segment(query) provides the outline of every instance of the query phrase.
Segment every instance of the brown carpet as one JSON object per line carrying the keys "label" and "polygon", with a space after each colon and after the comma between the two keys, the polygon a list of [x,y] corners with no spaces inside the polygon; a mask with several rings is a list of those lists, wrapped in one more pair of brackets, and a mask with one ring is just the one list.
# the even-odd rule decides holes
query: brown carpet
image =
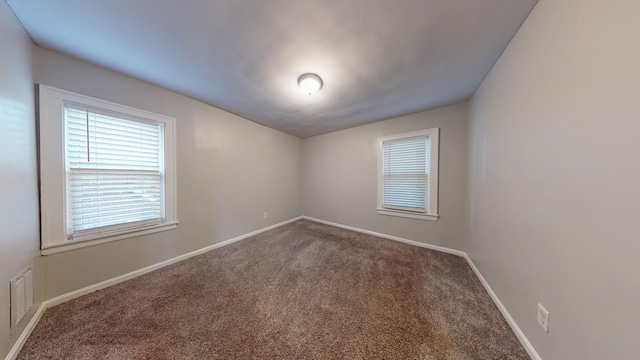
{"label": "brown carpet", "polygon": [[19,354],[18,359],[529,359],[527,354],[474,274],[463,258],[308,221],[301,220],[54,307],[47,311]]}

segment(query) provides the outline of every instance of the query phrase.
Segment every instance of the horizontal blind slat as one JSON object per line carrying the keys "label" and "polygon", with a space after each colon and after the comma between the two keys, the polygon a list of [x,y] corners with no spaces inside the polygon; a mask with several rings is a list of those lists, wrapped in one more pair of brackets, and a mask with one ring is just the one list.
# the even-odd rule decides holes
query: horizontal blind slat
{"label": "horizontal blind slat", "polygon": [[65,110],[66,152],[68,174],[68,204],[69,224],[71,233],[80,232],[117,225],[160,220],[162,216],[162,166],[163,158],[160,152],[162,148],[161,125],[127,119],[123,119],[67,105]]}
{"label": "horizontal blind slat", "polygon": [[425,211],[428,205],[428,137],[417,137],[385,141],[382,145],[383,156],[382,171],[382,207],[420,212]]}

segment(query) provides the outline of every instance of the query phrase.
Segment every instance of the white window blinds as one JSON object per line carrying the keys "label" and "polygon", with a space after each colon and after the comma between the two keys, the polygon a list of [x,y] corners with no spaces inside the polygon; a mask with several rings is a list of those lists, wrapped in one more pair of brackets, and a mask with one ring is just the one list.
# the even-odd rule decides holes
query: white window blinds
{"label": "white window blinds", "polygon": [[163,184],[163,124],[131,119],[67,103],[65,107],[65,147],[67,178],[67,234],[70,239],[87,232],[109,231],[115,228],[143,226],[160,223],[163,219],[163,203],[164,199]]}
{"label": "white window blinds", "polygon": [[385,141],[382,144],[383,159],[382,166],[382,204],[383,208],[425,213],[428,208],[429,183],[428,179],[429,169],[429,136],[420,136],[416,137]]}

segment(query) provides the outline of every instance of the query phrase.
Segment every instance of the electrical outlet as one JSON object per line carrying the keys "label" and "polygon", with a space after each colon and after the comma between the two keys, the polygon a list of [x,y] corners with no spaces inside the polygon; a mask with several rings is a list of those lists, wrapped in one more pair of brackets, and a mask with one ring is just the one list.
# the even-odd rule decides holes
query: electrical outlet
{"label": "electrical outlet", "polygon": [[549,313],[542,305],[538,303],[537,318],[537,320],[540,325],[545,331],[547,334],[549,331]]}
{"label": "electrical outlet", "polygon": [[268,218],[268,214],[269,213],[265,212],[263,214],[263,219],[267,219]]}

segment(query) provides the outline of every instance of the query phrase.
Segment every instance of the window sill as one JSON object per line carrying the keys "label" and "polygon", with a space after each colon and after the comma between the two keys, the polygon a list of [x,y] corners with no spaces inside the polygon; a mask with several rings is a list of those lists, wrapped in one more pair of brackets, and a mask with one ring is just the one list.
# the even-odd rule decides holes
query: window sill
{"label": "window sill", "polygon": [[42,255],[48,255],[101,244],[144,235],[176,229],[179,222],[175,221],[168,223],[145,227],[140,229],[134,229],[124,230],[118,233],[104,234],[98,237],[88,239],[76,240],[70,240],[58,243],[46,245],[42,247],[41,252]]}
{"label": "window sill", "polygon": [[387,209],[382,209],[378,208],[376,212],[380,215],[392,216],[409,218],[422,220],[429,221],[438,221],[439,215],[431,214],[422,214],[412,213],[400,211],[395,211]]}

